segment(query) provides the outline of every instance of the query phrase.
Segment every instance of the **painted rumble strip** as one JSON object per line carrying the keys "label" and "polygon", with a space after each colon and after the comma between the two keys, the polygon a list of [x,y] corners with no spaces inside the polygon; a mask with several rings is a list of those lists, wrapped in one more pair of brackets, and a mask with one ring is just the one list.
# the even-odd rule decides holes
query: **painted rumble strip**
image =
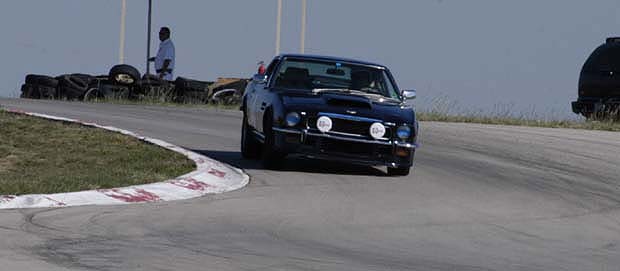
{"label": "painted rumble strip", "polygon": [[114,127],[100,125],[95,123],[48,115],[7,109],[8,112],[16,113],[59,121],[77,123],[87,126],[101,128],[137,138],[141,140],[182,154],[195,162],[197,167],[195,171],[164,182],[109,189],[104,189],[66,193],[51,194],[47,195],[39,194],[15,196],[11,195],[0,195],[0,209],[35,208],[60,207],[88,205],[109,205],[154,202],[188,199],[206,195],[226,192],[239,189],[247,185],[249,181],[249,176],[239,169],[158,139],[144,137],[132,132]]}

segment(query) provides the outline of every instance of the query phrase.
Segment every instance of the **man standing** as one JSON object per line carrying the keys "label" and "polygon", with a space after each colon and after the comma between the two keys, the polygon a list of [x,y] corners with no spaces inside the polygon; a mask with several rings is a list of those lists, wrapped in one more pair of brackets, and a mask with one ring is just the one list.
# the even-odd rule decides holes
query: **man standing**
{"label": "man standing", "polygon": [[173,73],[175,62],[175,48],[170,38],[171,32],[168,27],[162,27],[159,32],[159,38],[161,42],[159,48],[158,52],[156,56],[149,59],[149,61],[154,61],[156,71],[160,79],[171,81],[173,80]]}

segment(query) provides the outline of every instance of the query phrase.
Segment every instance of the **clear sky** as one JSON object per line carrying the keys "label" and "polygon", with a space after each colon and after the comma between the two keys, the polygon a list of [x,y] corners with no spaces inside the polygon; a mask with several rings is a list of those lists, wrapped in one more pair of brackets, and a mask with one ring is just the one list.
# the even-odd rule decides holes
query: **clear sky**
{"label": "clear sky", "polygon": [[[383,63],[393,71],[401,89],[418,89],[418,107],[427,107],[434,98],[443,97],[460,110],[498,111],[497,106],[528,114],[534,111],[544,116],[572,117],[569,102],[576,98],[576,86],[580,68],[588,54],[608,36],[620,35],[620,1],[614,0],[390,0],[308,0],[306,53],[344,56]],[[17,96],[19,87],[27,73],[39,73],[53,75],[72,73],[106,74],[111,66],[118,62],[120,0],[3,0],[0,6],[0,21],[3,36],[1,55],[3,63],[0,68],[0,96]],[[276,0],[154,0],[152,52],[157,50],[157,29],[163,25],[170,25],[177,52],[176,75],[211,81],[217,77],[251,77],[258,60],[269,60],[274,56],[276,8]],[[146,0],[127,0],[126,62],[144,71],[146,54]],[[298,52],[301,0],[284,0],[282,39],[282,52]]]}

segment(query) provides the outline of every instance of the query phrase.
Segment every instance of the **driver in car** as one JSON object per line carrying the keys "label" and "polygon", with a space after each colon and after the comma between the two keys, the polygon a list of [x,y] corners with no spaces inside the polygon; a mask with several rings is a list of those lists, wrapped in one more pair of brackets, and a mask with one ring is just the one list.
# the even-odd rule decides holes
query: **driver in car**
{"label": "driver in car", "polygon": [[374,89],[376,89],[376,82],[372,81],[370,72],[362,70],[363,71],[356,71],[351,73],[351,89],[355,90],[366,91]]}

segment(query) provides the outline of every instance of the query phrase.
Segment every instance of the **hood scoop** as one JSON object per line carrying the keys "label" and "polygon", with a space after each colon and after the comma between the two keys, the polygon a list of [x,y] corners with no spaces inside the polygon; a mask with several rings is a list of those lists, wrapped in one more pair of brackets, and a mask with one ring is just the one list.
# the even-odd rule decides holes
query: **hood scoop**
{"label": "hood scoop", "polygon": [[327,104],[331,106],[344,107],[353,108],[351,107],[362,108],[366,108],[370,109],[372,106],[371,101],[367,98],[363,97],[359,97],[344,95],[335,95],[329,94],[324,96]]}

